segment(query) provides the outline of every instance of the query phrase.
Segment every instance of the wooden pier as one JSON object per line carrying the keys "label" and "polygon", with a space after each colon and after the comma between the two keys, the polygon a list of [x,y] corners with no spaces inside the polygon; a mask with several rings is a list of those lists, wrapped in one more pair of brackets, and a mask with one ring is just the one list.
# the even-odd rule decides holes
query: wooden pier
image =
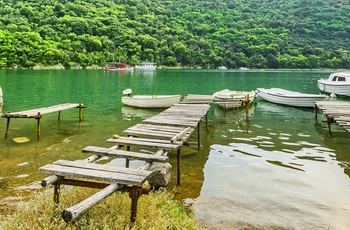
{"label": "wooden pier", "polygon": [[317,120],[317,111],[319,110],[326,116],[327,120],[326,120],[328,127],[329,133],[331,133],[331,123],[336,123],[347,131],[350,132],[350,102],[342,101],[317,101],[315,102],[314,111],[315,117]]}
{"label": "wooden pier", "polygon": [[[152,172],[148,171],[153,162],[167,162],[168,158],[165,154],[170,151],[177,150],[177,179],[178,185],[180,185],[181,165],[181,155],[180,150],[197,126],[198,132],[198,147],[200,147],[200,124],[203,117],[206,117],[206,126],[208,127],[207,115],[210,108],[210,100],[206,100],[205,104],[192,103],[186,104],[177,104],[152,117],[146,119],[140,123],[123,131],[124,136],[112,135],[114,136],[106,141],[115,145],[110,148],[105,148],[93,146],[86,147],[82,151],[93,155],[81,162],[76,162],[60,160],[48,165],[41,167],[40,171],[51,174],[52,175],[42,180],[42,187],[54,184],[54,201],[57,205],[59,201],[60,186],[64,184],[78,186],[100,188],[101,190],[92,196],[81,202],[73,206],[62,211],[62,218],[67,222],[74,220],[90,208],[116,191],[127,191],[132,201],[130,222],[131,220],[131,227],[136,220],[137,206],[137,201],[142,194],[147,194],[149,190],[142,187],[143,182],[149,178]],[[125,158],[126,160],[125,168],[94,164],[94,162],[103,156]],[[148,154],[130,151],[131,146],[138,146],[157,149],[154,154]],[[129,161],[134,159],[142,160],[146,163],[137,169],[129,169]],[[119,149],[126,145],[127,151]]]}
{"label": "wooden pier", "polygon": [[75,103],[67,103],[65,104],[61,104],[43,108],[40,108],[28,110],[17,112],[9,112],[4,114],[0,117],[7,118],[7,121],[5,134],[5,138],[7,138],[9,129],[10,119],[13,118],[33,118],[37,120],[37,136],[39,139],[40,133],[40,120],[43,114],[46,114],[54,112],[58,112],[58,121],[60,121],[60,119],[61,111],[73,108],[79,108],[79,121],[83,120],[82,119],[82,109],[87,107],[80,103],[79,104]]}

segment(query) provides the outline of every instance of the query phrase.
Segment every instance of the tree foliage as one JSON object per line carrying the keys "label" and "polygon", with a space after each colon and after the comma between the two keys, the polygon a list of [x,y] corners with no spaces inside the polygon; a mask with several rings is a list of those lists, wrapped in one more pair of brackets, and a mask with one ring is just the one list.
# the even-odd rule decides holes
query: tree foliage
{"label": "tree foliage", "polygon": [[222,65],[232,68],[243,66],[254,68],[350,68],[350,6],[347,0],[296,0],[292,1],[274,0],[265,1],[257,0],[214,0],[208,1],[186,0],[169,1],[159,0],[76,0],[72,1],[60,0],[41,0],[29,1],[5,0],[0,2],[0,68],[30,68],[36,65],[62,65],[69,67],[76,65],[87,66],[96,65],[103,66],[106,61],[122,61],[132,65],[142,61],[153,61],[160,65],[173,66],[215,68]]}

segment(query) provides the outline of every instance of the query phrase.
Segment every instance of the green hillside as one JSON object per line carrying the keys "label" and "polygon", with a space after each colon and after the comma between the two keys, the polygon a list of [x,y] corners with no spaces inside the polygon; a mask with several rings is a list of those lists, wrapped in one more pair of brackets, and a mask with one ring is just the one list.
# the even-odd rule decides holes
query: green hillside
{"label": "green hillside", "polygon": [[349,0],[233,0],[214,0],[210,1],[188,0],[167,1],[157,0],[38,0],[17,1],[13,0],[2,0],[0,4],[0,68],[30,68],[37,65],[46,66],[62,65],[69,67],[80,65],[84,67],[95,65],[103,66],[106,61],[120,61],[130,64],[148,60],[164,66],[172,66],[214,68],[224,65],[230,68],[238,68],[242,66],[253,68],[350,68],[350,4]]}

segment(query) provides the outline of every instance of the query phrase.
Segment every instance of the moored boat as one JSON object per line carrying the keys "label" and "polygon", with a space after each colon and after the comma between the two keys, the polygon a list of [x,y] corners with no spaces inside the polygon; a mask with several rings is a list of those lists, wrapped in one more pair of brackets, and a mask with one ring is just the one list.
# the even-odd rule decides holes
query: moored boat
{"label": "moored boat", "polygon": [[317,85],[320,91],[327,93],[332,94],[343,96],[350,96],[350,72],[337,72],[339,73],[334,73],[329,76],[328,79],[322,79],[318,80]]}
{"label": "moored boat", "polygon": [[135,69],[142,70],[155,70],[157,67],[156,63],[152,62],[142,62],[140,63],[139,63],[135,65]]}
{"label": "moored boat", "polygon": [[126,70],[131,71],[129,70],[134,70],[134,66],[128,66],[124,63],[118,62],[106,62],[105,65],[104,70],[109,71],[117,71]]}
{"label": "moored boat", "polygon": [[318,94],[310,94],[297,92],[283,89],[279,88],[271,88],[267,89],[263,88],[257,88],[257,96],[267,101],[273,102],[274,103],[292,106],[301,107],[314,107],[314,103],[315,101],[319,101],[326,100],[327,96],[326,95]]}
{"label": "moored boat", "polygon": [[122,103],[129,106],[144,108],[166,108],[170,107],[175,104],[179,103],[181,99],[181,95],[132,95],[132,91],[131,89],[127,89],[123,91],[124,96],[122,98]]}
{"label": "moored boat", "polygon": [[252,103],[254,99],[256,94],[254,90],[250,91],[241,91],[225,89],[212,94],[215,97],[214,102],[224,109],[234,109],[239,108],[245,105],[245,101],[249,100],[248,103]]}
{"label": "moored boat", "polygon": [[218,69],[222,70],[226,70],[228,68],[224,66],[219,66]]}

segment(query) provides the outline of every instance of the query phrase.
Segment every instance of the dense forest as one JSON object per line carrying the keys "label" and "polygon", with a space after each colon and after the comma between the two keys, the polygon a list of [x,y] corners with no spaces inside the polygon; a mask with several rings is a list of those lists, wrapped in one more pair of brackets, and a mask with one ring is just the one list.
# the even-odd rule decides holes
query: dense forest
{"label": "dense forest", "polygon": [[142,61],[154,61],[160,66],[216,68],[222,65],[231,68],[247,67],[252,68],[350,68],[350,0],[212,0],[208,1],[194,0],[78,0],[1,0],[0,5],[0,68],[32,68],[36,66],[52,66],[61,65],[67,68],[78,66],[103,66],[106,61],[121,61],[132,65]]}

